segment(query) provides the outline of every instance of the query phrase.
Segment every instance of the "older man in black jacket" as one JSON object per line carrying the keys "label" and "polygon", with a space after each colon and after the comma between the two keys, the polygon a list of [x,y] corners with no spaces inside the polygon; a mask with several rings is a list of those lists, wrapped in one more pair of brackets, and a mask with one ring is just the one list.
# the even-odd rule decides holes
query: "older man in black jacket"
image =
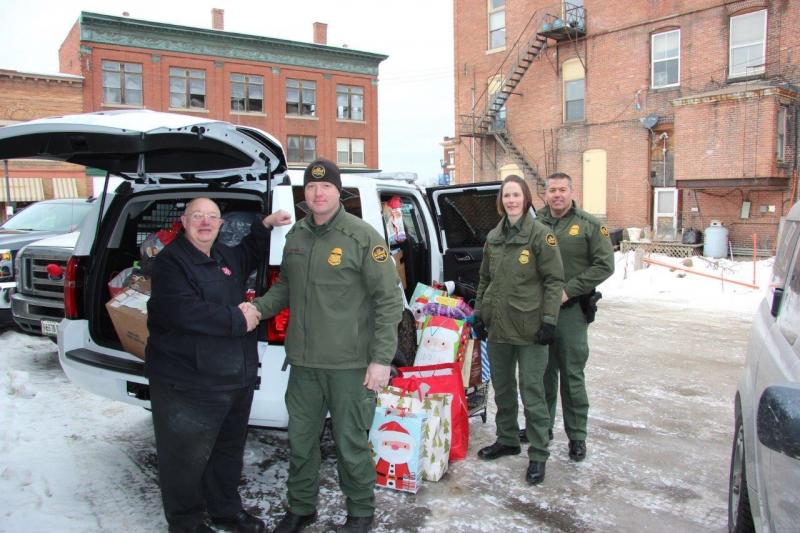
{"label": "older man in black jacket", "polygon": [[188,203],[181,219],[185,231],[157,255],[153,265],[151,298],[148,303],[148,327],[150,335],[146,349],[146,375],[150,381],[150,392],[163,504],[170,532],[214,531],[205,521],[206,511],[214,524],[243,532],[262,532],[266,527],[261,520],[244,511],[238,489],[250,410],[257,374],[258,360],[256,327],[261,317],[255,310],[238,306],[245,298],[246,280],[266,252],[270,227],[290,223],[291,217],[286,211],[278,211],[252,224],[250,233],[234,248],[216,242],[222,221],[219,206],[208,198],[197,198]]}

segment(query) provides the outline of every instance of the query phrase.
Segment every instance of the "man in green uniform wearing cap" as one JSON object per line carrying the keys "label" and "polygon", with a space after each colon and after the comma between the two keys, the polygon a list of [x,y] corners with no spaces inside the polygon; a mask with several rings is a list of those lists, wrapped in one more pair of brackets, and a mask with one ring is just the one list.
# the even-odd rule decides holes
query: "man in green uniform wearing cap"
{"label": "man in green uniform wearing cap", "polygon": [[265,295],[252,302],[265,319],[275,315],[288,305],[291,313],[286,342],[287,359],[291,366],[286,396],[290,458],[287,494],[289,509],[276,528],[277,532],[296,532],[316,520],[319,487],[320,439],[326,414],[330,412],[336,449],[340,486],[346,498],[347,520],[338,531],[367,531],[373,522],[375,470],[368,444],[368,435],[375,409],[375,392],[388,383],[403,306],[396,270],[384,239],[372,226],[345,211],[340,202],[341,184],[339,169],[330,161],[319,159],[309,164],[304,174],[304,192],[310,215],[297,222],[287,234],[279,280]]}
{"label": "man in green uniform wearing cap", "polygon": [[549,176],[546,181],[545,201],[547,205],[537,213],[537,218],[556,234],[564,268],[565,283],[561,297],[562,304],[557,323],[555,341],[550,347],[548,366],[544,377],[545,393],[550,415],[550,437],[554,424],[557,400],[560,387],[563,420],[569,443],[569,458],[574,461],[582,461],[586,455],[587,423],[589,404],[585,383],[584,369],[589,355],[587,313],[593,320],[595,287],[612,275],[614,270],[614,254],[607,228],[594,217],[576,206],[573,200],[573,188],[571,176],[558,172]]}

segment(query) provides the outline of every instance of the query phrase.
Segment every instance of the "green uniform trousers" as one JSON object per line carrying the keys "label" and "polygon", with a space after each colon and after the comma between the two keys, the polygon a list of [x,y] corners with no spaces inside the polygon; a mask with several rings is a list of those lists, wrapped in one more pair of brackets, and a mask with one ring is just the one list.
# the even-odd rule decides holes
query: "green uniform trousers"
{"label": "green uniform trousers", "polygon": [[560,386],[561,402],[565,431],[570,440],[585,440],[587,435],[587,423],[589,404],[585,383],[584,369],[589,356],[588,339],[588,326],[580,305],[576,303],[560,311],[557,324],[555,341],[549,348],[549,360],[544,379],[545,391],[550,417],[550,429],[554,426],[557,401]]}
{"label": "green uniform trousers", "polygon": [[549,456],[548,447],[549,441],[547,433],[550,421],[544,394],[543,377],[548,361],[546,346],[534,344],[526,345],[514,345],[505,343],[489,342],[488,347],[492,385],[494,389],[497,409],[496,420],[496,428],[497,441],[505,445],[520,446],[518,415],[519,394],[517,387],[517,368],[519,368],[519,382],[529,442],[528,454],[531,461],[546,461]]}
{"label": "green uniform trousers", "polygon": [[320,439],[327,413],[330,412],[337,456],[337,464],[340,487],[346,498],[347,514],[354,516],[372,516],[374,512],[374,490],[376,475],[368,443],[368,432],[371,426],[376,406],[375,393],[363,387],[366,369],[326,369],[292,366],[285,398],[289,417],[288,430],[290,457],[287,487],[289,508],[294,514],[307,515],[315,512],[318,503],[319,477],[321,460]]}

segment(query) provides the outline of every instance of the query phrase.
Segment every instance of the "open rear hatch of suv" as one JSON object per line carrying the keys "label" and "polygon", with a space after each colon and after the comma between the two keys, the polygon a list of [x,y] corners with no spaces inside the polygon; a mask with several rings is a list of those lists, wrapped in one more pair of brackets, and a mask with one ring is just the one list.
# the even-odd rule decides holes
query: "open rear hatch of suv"
{"label": "open rear hatch of suv", "polygon": [[[179,218],[187,202],[195,197],[206,196],[217,200],[226,223],[220,237],[233,245],[244,236],[252,219],[266,212],[270,178],[286,172],[286,162],[281,144],[265,132],[224,122],[144,110],[131,110],[48,118],[0,128],[0,159],[32,157],[70,162],[106,171],[106,188],[112,175],[126,180],[112,193],[102,194],[94,211],[84,223],[74,256],[68,262],[65,289],[65,312],[68,320],[86,320],[89,336],[63,340],[65,356],[91,366],[134,375],[143,373],[141,362],[125,352],[105,307],[111,296],[107,285],[110,279],[139,260],[143,243],[153,233],[171,228]],[[260,270],[256,283],[263,287],[265,264]]]}

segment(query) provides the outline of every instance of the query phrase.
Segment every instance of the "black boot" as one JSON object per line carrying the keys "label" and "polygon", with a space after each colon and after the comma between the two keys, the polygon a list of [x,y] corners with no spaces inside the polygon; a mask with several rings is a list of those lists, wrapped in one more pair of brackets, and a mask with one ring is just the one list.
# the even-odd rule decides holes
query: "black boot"
{"label": "black boot", "polygon": [[221,527],[228,531],[233,531],[237,533],[266,533],[266,525],[261,519],[241,509],[236,515],[229,517],[212,517],[211,521],[214,526]]}
{"label": "black boot", "polygon": [[502,456],[519,454],[521,450],[520,446],[513,446],[505,445],[496,441],[494,444],[483,448],[478,452],[478,457],[485,460],[493,460]]}
{"label": "black boot", "polygon": [[294,533],[302,530],[305,526],[314,522],[317,518],[317,512],[307,515],[301,515],[295,514],[290,511],[288,511],[273,531],[273,533]]}
{"label": "black boot", "polygon": [[544,481],[546,468],[545,467],[546,463],[543,461],[530,461],[527,469],[526,476],[526,480],[529,484],[534,485],[540,484]]}
{"label": "black boot", "polygon": [[572,461],[579,462],[584,460],[586,456],[586,445],[584,440],[569,440],[569,456]]}
{"label": "black boot", "polygon": [[337,529],[337,533],[365,533],[369,531],[375,516],[356,517],[348,515],[345,523]]}

